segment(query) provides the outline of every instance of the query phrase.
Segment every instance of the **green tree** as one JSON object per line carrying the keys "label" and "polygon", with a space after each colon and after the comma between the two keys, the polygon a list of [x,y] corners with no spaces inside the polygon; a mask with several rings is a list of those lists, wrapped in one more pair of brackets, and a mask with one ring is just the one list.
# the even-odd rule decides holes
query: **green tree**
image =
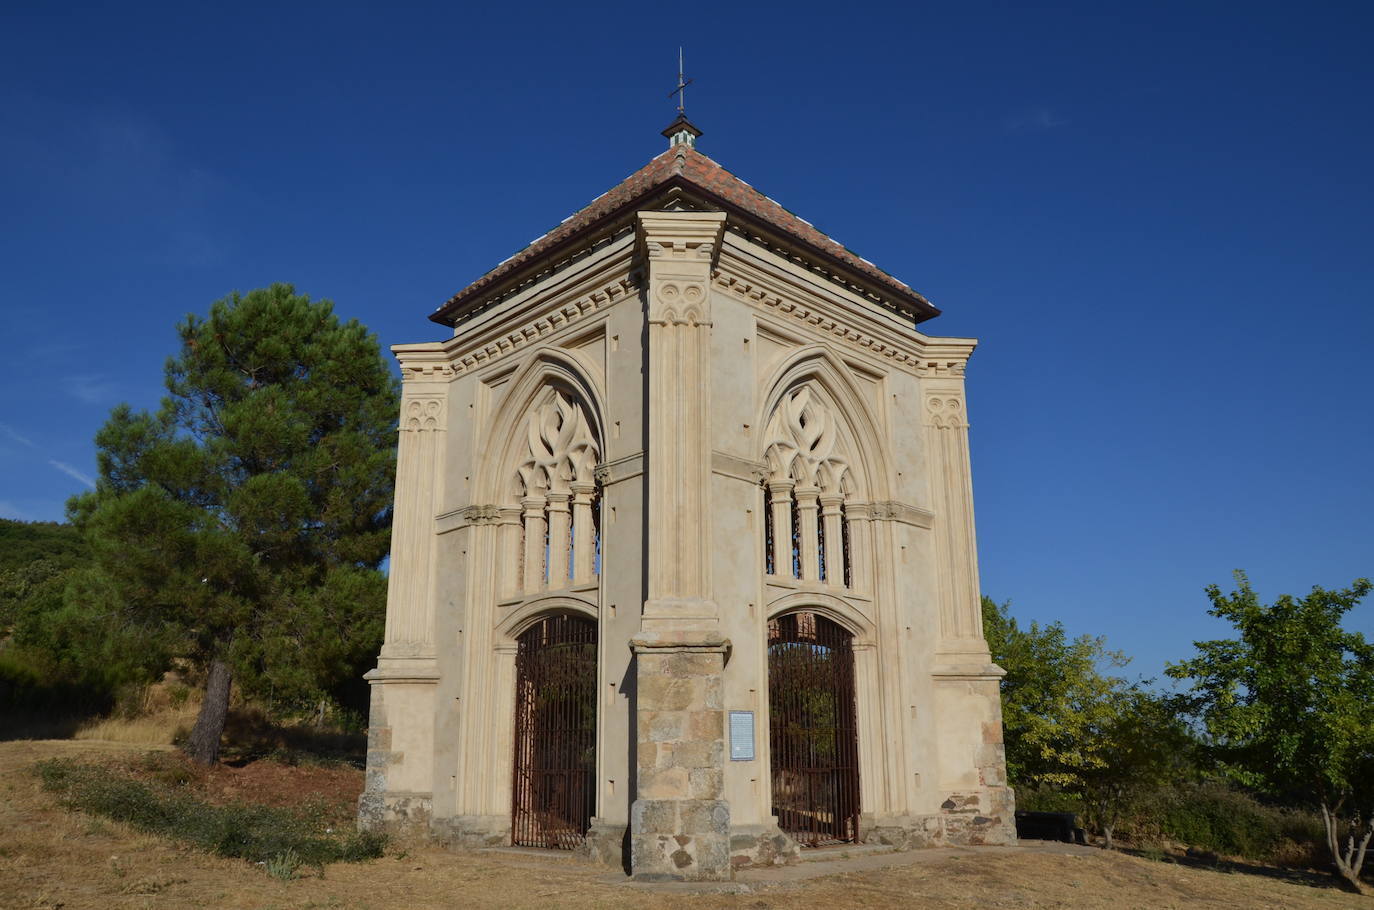
{"label": "green tree", "polygon": [[1243,784],[1287,800],[1297,799],[1318,805],[1325,823],[1327,844],[1338,874],[1356,890],[1367,892],[1359,877],[1374,830],[1374,647],[1360,634],[1343,629],[1342,620],[1372,588],[1369,579],[1358,579],[1344,591],[1314,587],[1307,597],[1280,596],[1271,606],[1262,603],[1243,572],[1235,572],[1238,589],[1225,596],[1217,585],[1207,587],[1211,614],[1232,623],[1238,638],[1196,642],[1197,656],[1167,668],[1172,678],[1192,680],[1193,709],[1202,720],[1226,769]]}
{"label": "green tree", "polygon": [[1107,727],[1115,712],[1111,696],[1125,685],[1124,679],[1104,674],[1101,669],[1123,667],[1129,661],[1122,653],[1108,650],[1104,638],[1085,635],[1071,640],[1060,622],[1041,627],[1037,622],[1024,629],[1010,613],[1010,602],[999,604],[985,596],[982,600],[984,629],[994,661],[1006,671],[1001,687],[1008,776],[1014,784],[1047,785],[1075,791],[1083,785],[1083,772],[1103,766],[1096,732]]}
{"label": "green tree", "polygon": [[1089,729],[1085,730],[1084,760],[1077,769],[1076,791],[1080,796],[1090,825],[1102,832],[1106,849],[1112,849],[1114,831],[1121,822],[1135,814],[1159,792],[1190,773],[1194,740],[1178,716],[1173,699],[1152,692],[1143,685],[1129,685],[1112,689],[1093,713]]}
{"label": "green tree", "polygon": [[206,319],[190,314],[178,327],[182,348],[165,366],[167,395],[155,414],[118,406],[97,436],[99,476],[96,490],[69,501],[68,515],[84,532],[99,574],[91,589],[206,673],[206,697],[186,749],[198,762],[216,762],[232,683],[253,694],[313,698],[355,674],[379,646],[386,582],[378,568],[389,547],[398,388],[374,336],[355,320],[341,324],[328,301],[313,302],[285,284],[215,301]]}
{"label": "green tree", "polygon": [[164,668],[166,658],[154,640],[125,621],[89,589],[90,560],[80,532],[69,524],[0,522],[0,712],[48,717],[107,711],[121,696],[134,696]]}

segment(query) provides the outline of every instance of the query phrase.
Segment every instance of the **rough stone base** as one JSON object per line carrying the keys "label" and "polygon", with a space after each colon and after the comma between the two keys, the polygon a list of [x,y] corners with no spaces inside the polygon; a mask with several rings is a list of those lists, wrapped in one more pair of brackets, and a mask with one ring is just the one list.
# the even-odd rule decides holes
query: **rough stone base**
{"label": "rough stone base", "polygon": [[796,842],[774,825],[738,826],[732,829],[729,843],[731,867],[735,869],[768,867],[793,864],[799,861],[800,850]]}
{"label": "rough stone base", "polygon": [[632,806],[631,863],[636,881],[728,881],[734,876],[730,861],[730,836],[729,805],[725,800],[667,799],[639,799]]}
{"label": "rough stone base", "polygon": [[619,868],[629,873],[628,854],[628,827],[624,825],[607,824],[594,817],[583,845],[577,852],[593,862],[610,867]]}
{"label": "rough stone base", "polygon": [[865,843],[890,846],[902,851],[920,849],[939,846],[945,843],[942,815],[885,818],[877,822],[868,830],[864,839]]}
{"label": "rough stone base", "polygon": [[465,815],[435,819],[431,822],[430,832],[434,841],[443,846],[467,848],[474,848],[509,845],[511,838],[511,823],[509,817],[496,816]]}
{"label": "rough stone base", "polygon": [[865,833],[864,842],[888,845],[900,850],[910,850],[941,846],[1011,845],[1016,843],[1014,794],[1010,787],[997,787],[974,791],[951,793],[942,805],[939,814],[919,816],[886,817],[875,820]]}
{"label": "rough stone base", "polygon": [[950,794],[941,807],[943,817],[945,842],[960,845],[1010,845],[1016,843],[1014,791],[1009,787],[989,787],[982,790]]}
{"label": "rough stone base", "polygon": [[389,794],[365,790],[359,798],[358,827],[361,831],[385,833],[395,836],[423,836],[429,828],[432,812],[432,800],[430,794]]}

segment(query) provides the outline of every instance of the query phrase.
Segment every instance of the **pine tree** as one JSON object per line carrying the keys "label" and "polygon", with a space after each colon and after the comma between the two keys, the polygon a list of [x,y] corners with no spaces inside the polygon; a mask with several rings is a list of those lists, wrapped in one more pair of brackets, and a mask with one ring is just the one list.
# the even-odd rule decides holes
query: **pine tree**
{"label": "pine tree", "polygon": [[71,500],[68,515],[83,529],[98,568],[120,610],[167,641],[206,675],[206,695],[186,751],[202,764],[216,763],[232,684],[251,693],[312,698],[357,673],[381,642],[386,580],[379,568],[389,548],[398,389],[374,336],[354,319],[341,324],[328,301],[313,302],[284,283],[214,302],[206,319],[191,314],[177,326],[182,349],[166,363],[166,396],[155,414],[118,406],[96,437],[99,477],[96,490]]}

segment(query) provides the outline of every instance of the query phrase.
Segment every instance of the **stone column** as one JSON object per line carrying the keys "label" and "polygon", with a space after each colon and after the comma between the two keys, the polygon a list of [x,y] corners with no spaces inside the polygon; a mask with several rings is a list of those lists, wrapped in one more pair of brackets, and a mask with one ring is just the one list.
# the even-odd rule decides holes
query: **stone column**
{"label": "stone column", "polygon": [[574,482],[571,486],[573,498],[573,583],[578,584],[593,581],[595,561],[595,536],[593,522],[593,496],[595,492],[595,484]]}
{"label": "stone column", "polygon": [[825,581],[829,586],[845,588],[845,576],[842,513],[843,495],[839,493],[822,493],[819,498],[821,513],[821,526],[824,532]]}
{"label": "stone column", "polygon": [[636,798],[631,811],[631,860],[633,876],[641,880],[726,880],[732,877],[729,852],[729,807],[724,796],[724,726],[722,675],[729,644],[720,633],[710,574],[711,502],[710,389],[711,274],[725,218],[720,212],[639,212],[639,245],[647,267],[648,379],[647,524],[648,572],[640,635],[630,642],[636,661],[637,774]]}
{"label": "stone column", "polygon": [[792,548],[793,533],[792,522],[792,493],[795,483],[790,480],[775,480],[768,483],[769,497],[768,506],[771,510],[773,534],[772,542],[774,574],[786,578],[794,578]]}
{"label": "stone column", "polygon": [[873,552],[871,518],[871,506],[867,503],[851,502],[846,504],[845,511],[849,534],[852,587],[856,592],[871,593],[873,587],[871,567]]}
{"label": "stone column", "polygon": [[527,595],[544,589],[545,577],[546,538],[545,509],[546,501],[543,496],[530,495],[521,500],[524,520],[523,589]]}
{"label": "stone column", "polygon": [[522,567],[523,563],[521,518],[523,510],[516,508],[503,508],[498,511],[498,561],[499,597],[506,598],[513,596],[520,592],[523,586]]}
{"label": "stone column", "polygon": [[818,487],[800,484],[795,491],[798,520],[798,542],[801,579],[807,581],[819,581]]}
{"label": "stone column", "polygon": [[569,502],[571,495],[567,492],[559,492],[549,491],[548,496],[548,504],[547,587],[552,590],[565,588],[569,585],[571,514]]}

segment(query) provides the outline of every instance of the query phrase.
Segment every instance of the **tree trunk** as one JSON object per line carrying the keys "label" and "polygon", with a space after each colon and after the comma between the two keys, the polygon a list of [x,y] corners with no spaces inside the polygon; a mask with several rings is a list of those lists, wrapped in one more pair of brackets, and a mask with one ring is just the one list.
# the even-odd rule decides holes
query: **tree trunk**
{"label": "tree trunk", "polygon": [[226,663],[216,658],[211,660],[204,699],[196,722],[184,750],[197,763],[208,766],[217,764],[221,739],[226,720],[232,679],[231,670]]}
{"label": "tree trunk", "polygon": [[1112,841],[1113,826],[1107,825],[1103,825],[1104,845],[1104,849],[1111,850],[1113,849],[1113,839]]}
{"label": "tree trunk", "polygon": [[[1369,824],[1364,832],[1358,832],[1352,827],[1345,851],[1340,848],[1340,824],[1339,805],[1334,809],[1329,809],[1323,801],[1321,808],[1329,848],[1339,876],[1358,893],[1364,895],[1374,894],[1374,890],[1361,881],[1361,873],[1368,846],[1374,834],[1374,818],[1371,818]],[[1356,840],[1357,834],[1361,834],[1358,846]]]}

